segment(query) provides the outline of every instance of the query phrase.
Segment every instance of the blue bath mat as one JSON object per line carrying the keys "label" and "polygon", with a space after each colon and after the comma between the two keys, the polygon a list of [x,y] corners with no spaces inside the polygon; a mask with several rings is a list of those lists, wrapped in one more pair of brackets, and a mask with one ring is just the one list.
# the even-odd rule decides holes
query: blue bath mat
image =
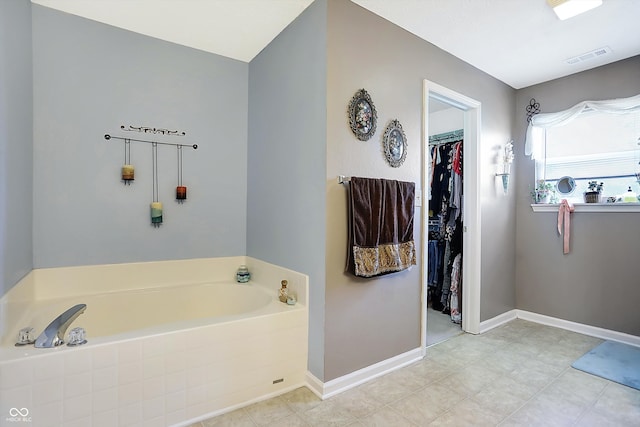
{"label": "blue bath mat", "polygon": [[573,363],[572,367],[597,376],[640,390],[640,348],[629,345],[611,341],[606,341],[584,355]]}

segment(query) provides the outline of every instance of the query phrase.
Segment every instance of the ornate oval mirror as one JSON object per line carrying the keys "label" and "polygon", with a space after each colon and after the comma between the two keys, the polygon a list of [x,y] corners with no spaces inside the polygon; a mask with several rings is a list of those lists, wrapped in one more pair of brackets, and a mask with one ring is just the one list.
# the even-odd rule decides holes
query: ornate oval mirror
{"label": "ornate oval mirror", "polygon": [[567,195],[571,194],[575,190],[576,186],[575,180],[570,176],[566,176],[559,179],[556,185],[556,189],[559,194],[563,195]]}
{"label": "ornate oval mirror", "polygon": [[397,119],[395,119],[390,122],[385,131],[383,138],[383,150],[388,164],[393,167],[399,167],[404,161],[406,157],[407,145],[406,137],[401,125]]}
{"label": "ornate oval mirror", "polygon": [[377,115],[376,109],[370,96],[365,89],[360,89],[353,97],[349,105],[348,111],[349,117],[349,123],[352,131],[357,138],[362,141],[365,141],[370,139],[376,131]]}

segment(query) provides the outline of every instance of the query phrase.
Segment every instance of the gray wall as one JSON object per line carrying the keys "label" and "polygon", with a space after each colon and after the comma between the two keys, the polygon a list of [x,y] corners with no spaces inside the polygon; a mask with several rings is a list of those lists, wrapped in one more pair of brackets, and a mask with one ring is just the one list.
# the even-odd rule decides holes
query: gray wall
{"label": "gray wall", "polygon": [[[246,181],[248,64],[151,38],[39,6],[33,6],[34,118],[34,264],[35,268],[241,255],[246,253]],[[188,200],[182,205],[176,204],[177,167],[176,148],[164,146],[159,148],[159,200],[164,203],[164,224],[157,230],[150,225],[149,205],[152,199],[151,145],[133,142],[131,150],[132,163],[136,166],[136,179],[130,187],[119,181],[124,149],[122,141],[104,141],[104,133],[171,142],[198,143],[199,150],[185,149],[183,178],[188,190]],[[119,131],[121,125],[146,126],[186,131],[186,137],[168,137]]]}
{"label": "gray wall", "polygon": [[[420,346],[420,269],[366,281],[343,274],[346,245],[346,190],[335,181],[338,174],[421,181],[422,83],[425,78],[482,102],[481,170],[482,248],[481,320],[487,320],[515,307],[638,335],[639,316],[632,303],[640,297],[631,270],[639,240],[633,214],[587,214],[573,218],[573,253],[565,257],[551,249],[559,246],[553,214],[532,214],[527,191],[533,175],[532,163],[523,157],[524,108],[532,96],[539,100],[544,111],[558,111],[586,98],[597,99],[634,95],[639,90],[638,58],[517,92],[508,86],[347,0],[317,0],[249,64],[150,38],[38,6],[33,6],[33,34],[29,27],[29,2],[0,2],[2,23],[0,93],[0,128],[3,168],[1,172],[3,292],[33,267],[45,267],[239,255],[245,254],[307,273],[311,276],[310,371],[324,382]],[[137,181],[125,188],[118,178],[124,149],[120,141],[105,142],[102,135],[130,124],[185,130],[188,137],[163,139],[200,144],[198,151],[185,151],[185,181],[190,197],[182,207],[174,202],[176,150],[160,147],[160,198],[165,204],[165,224],[157,231],[150,226],[151,178],[150,146],[133,143],[132,155]],[[356,141],[348,127],[345,108],[354,92],[363,86],[371,93],[379,114],[378,132],[369,142]],[[408,158],[403,166],[394,170],[385,164],[380,146],[384,126],[394,117],[401,121],[409,141]],[[509,194],[504,195],[495,174],[499,147],[515,137],[517,160]],[[33,104],[22,94],[31,92],[31,34],[33,38]],[[31,217],[33,211],[33,262],[31,256]],[[416,224],[415,239],[420,240],[420,226]]]}
{"label": "gray wall", "polygon": [[247,224],[247,255],[258,258],[302,272],[310,276],[309,370],[319,378],[323,378],[324,360],[324,306],[325,190],[324,186],[326,147],[326,0],[320,0],[312,4],[249,64],[249,126]]}
{"label": "gray wall", "polygon": [[529,193],[534,181],[533,161],[523,155],[524,137],[526,123],[524,113],[530,99],[534,98],[540,103],[542,112],[554,112],[566,109],[581,101],[627,97],[640,94],[640,56],[629,59],[578,74],[519,90],[516,99],[518,153],[516,169],[518,177],[517,224],[517,308],[558,318],[640,336],[640,312],[637,307],[640,300],[640,290],[637,269],[637,261],[640,250],[640,231],[637,213],[573,213],[571,224],[571,253],[562,255],[562,243],[557,231],[557,213],[533,213]]}
{"label": "gray wall", "polygon": [[33,166],[32,157],[33,148],[32,127],[33,116],[32,91],[31,11],[31,3],[27,0],[16,0],[12,1],[0,1],[0,282],[0,297],[31,270],[33,265],[32,250],[32,216],[33,212],[32,193],[33,182],[32,175]]}
{"label": "gray wall", "polygon": [[[325,382],[420,346],[420,264],[410,271],[368,280],[357,280],[343,272],[346,253],[346,190],[335,182],[337,175],[370,176],[414,181],[420,186],[422,173],[421,156],[423,79],[428,79],[482,102],[482,139],[479,151],[482,163],[480,176],[467,178],[481,180],[482,220],[482,269],[481,316],[483,320],[515,308],[515,262],[514,253],[515,213],[513,193],[503,196],[500,181],[494,177],[496,148],[511,139],[515,91],[506,85],[349,1],[331,0],[329,4],[328,37],[327,173],[326,177],[327,211],[325,342]],[[366,142],[357,141],[350,132],[346,112],[349,101],[355,92],[363,87],[370,93],[378,112],[378,130],[372,139]],[[408,155],[404,164],[396,169],[387,166],[381,151],[381,137],[388,122],[395,118],[400,119],[408,139]],[[420,241],[419,220],[414,231],[415,241]],[[421,210],[416,208],[416,218],[420,218]]]}

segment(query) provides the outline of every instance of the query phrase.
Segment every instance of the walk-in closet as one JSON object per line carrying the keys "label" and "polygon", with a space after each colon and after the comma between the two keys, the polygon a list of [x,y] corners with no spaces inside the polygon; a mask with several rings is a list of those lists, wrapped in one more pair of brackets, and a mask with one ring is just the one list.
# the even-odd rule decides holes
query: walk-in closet
{"label": "walk-in closet", "polygon": [[462,296],[463,218],[464,200],[463,187],[464,137],[463,126],[464,116],[462,110],[437,102],[430,102],[430,127],[427,158],[429,178],[428,183],[430,188],[428,204],[427,281],[427,345],[435,344],[461,333],[462,311]]}

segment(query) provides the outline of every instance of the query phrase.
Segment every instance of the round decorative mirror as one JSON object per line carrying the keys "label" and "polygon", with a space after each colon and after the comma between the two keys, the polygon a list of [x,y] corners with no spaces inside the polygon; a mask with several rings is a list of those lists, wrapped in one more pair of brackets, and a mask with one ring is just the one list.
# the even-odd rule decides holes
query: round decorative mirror
{"label": "round decorative mirror", "polygon": [[566,176],[559,179],[556,185],[556,189],[558,193],[563,195],[567,195],[571,194],[575,190],[576,186],[575,180],[570,176]]}
{"label": "round decorative mirror", "polygon": [[390,122],[385,131],[383,138],[383,150],[388,164],[393,167],[399,167],[404,161],[406,157],[407,145],[406,137],[399,121],[395,119]]}
{"label": "round decorative mirror", "polygon": [[362,141],[365,141],[370,139],[376,131],[377,115],[376,109],[370,96],[365,89],[360,89],[353,97],[349,105],[348,111],[349,117],[349,123],[352,131],[357,138]]}

